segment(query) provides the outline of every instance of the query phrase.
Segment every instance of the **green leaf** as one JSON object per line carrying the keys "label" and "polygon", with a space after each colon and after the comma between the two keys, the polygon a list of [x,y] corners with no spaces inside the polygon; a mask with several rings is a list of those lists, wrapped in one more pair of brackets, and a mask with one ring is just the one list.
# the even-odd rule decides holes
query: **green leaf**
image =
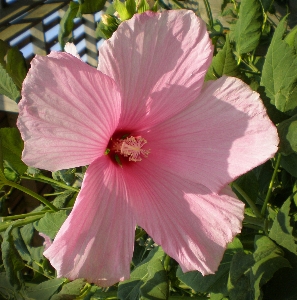
{"label": "green leaf", "polygon": [[136,10],[136,4],[135,0],[128,0],[124,2],[124,3],[119,0],[115,0],[113,3],[113,6],[120,16],[121,21],[127,20],[131,18],[135,14]]}
{"label": "green leaf", "polygon": [[66,210],[62,210],[54,213],[46,213],[44,217],[34,223],[34,226],[36,230],[45,234],[48,236],[52,239],[54,239],[57,233],[64,222],[68,216]]}
{"label": "green leaf", "polygon": [[33,287],[31,287],[27,289],[27,296],[33,299],[52,299],[51,297],[55,294],[61,285],[62,285],[65,280],[64,278],[54,278],[56,279],[51,279],[41,283]]}
{"label": "green leaf", "polygon": [[18,272],[24,268],[24,263],[14,244],[13,238],[11,234],[12,228],[11,224],[5,232],[3,237],[3,241],[1,246],[2,254],[2,258],[5,270],[10,284],[17,289],[21,288],[20,276],[20,272]]}
{"label": "green leaf", "polygon": [[86,283],[84,279],[78,279],[64,285],[63,286],[61,291],[57,294],[52,297],[51,300],[73,300],[77,299],[77,296],[79,296],[82,290]]}
{"label": "green leaf", "polygon": [[290,223],[291,219],[289,215],[291,202],[291,200],[289,197],[284,203],[280,209],[274,221],[271,229],[269,233],[269,237],[279,244],[281,246],[287,249],[293,253],[297,255],[296,250],[297,250],[294,239],[293,234],[293,228]]}
{"label": "green leaf", "polygon": [[290,117],[286,114],[277,109],[270,101],[270,99],[266,96],[264,87],[263,86],[259,86],[257,90],[257,91],[260,95],[260,99],[261,98],[263,102],[265,107],[266,107],[267,113],[269,117],[274,124],[277,124],[289,118]]}
{"label": "green leaf", "polygon": [[295,48],[296,43],[297,31],[297,26],[295,26],[287,35],[284,39],[288,45],[294,48]]}
{"label": "green leaf", "polygon": [[274,273],[281,268],[291,268],[289,261],[283,257],[284,254],[282,250],[273,243],[268,237],[264,236],[256,236],[255,241],[255,247],[254,258],[256,263],[254,265],[251,269],[250,278],[254,292],[255,298],[253,299],[262,299],[262,292],[260,288],[272,278]]}
{"label": "green leaf", "polygon": [[[252,254],[247,254],[242,251],[238,251],[233,257],[230,268],[230,272],[227,286],[229,294],[230,299],[239,300],[244,299],[248,299],[247,295],[251,294],[251,290],[249,276],[250,269],[254,264],[255,262]],[[252,299],[252,297],[249,298]]]}
{"label": "green leaf", "polygon": [[229,35],[226,36],[226,41],[222,50],[218,52],[216,56],[214,57],[205,77],[205,81],[212,80],[214,80],[224,75],[236,77],[240,78],[241,76],[240,72],[238,68],[237,63],[234,57],[230,43],[229,39]]}
{"label": "green leaf", "polygon": [[17,171],[10,165],[10,163],[5,160],[3,161],[4,173],[4,174],[7,180],[15,182],[19,180],[19,175]]}
{"label": "green leaf", "polygon": [[64,208],[73,196],[75,194],[71,191],[65,191],[64,193],[59,195],[54,199],[53,204],[53,205],[59,209]]}
{"label": "green leaf", "polygon": [[285,22],[286,18],[283,18],[277,27],[267,53],[262,72],[261,85],[265,87],[265,94],[269,97],[272,104],[276,106],[277,109],[290,115],[294,115],[297,107],[297,103],[296,99],[297,95],[297,75],[296,71],[297,67],[297,59],[293,48],[288,45],[283,39],[283,36],[286,29]]}
{"label": "green leaf", "polygon": [[1,272],[3,273],[0,273],[0,299],[10,300],[21,300],[28,299],[24,298],[24,293],[21,289],[21,291],[17,291],[10,283],[7,277],[5,272]]}
{"label": "green leaf", "polygon": [[18,101],[20,98],[20,93],[17,87],[7,72],[0,63],[0,94],[2,94],[6,96],[15,101]]}
{"label": "green leaf", "polygon": [[79,9],[79,4],[74,2],[70,2],[68,10],[65,13],[60,22],[60,29],[58,37],[58,40],[62,48],[63,50],[67,41],[68,42],[70,34],[71,34],[74,26],[74,17],[75,19]]}
{"label": "green leaf", "polygon": [[29,224],[28,224],[24,226],[20,229],[20,231],[22,238],[26,245],[30,245],[31,242],[33,237],[34,231],[34,227],[32,223],[31,223]]}
{"label": "green leaf", "polygon": [[261,2],[264,12],[265,12],[269,11],[271,7],[273,4],[274,0],[261,0]]}
{"label": "green leaf", "polygon": [[163,265],[160,260],[157,260],[152,263],[148,264],[147,268],[148,276],[146,280],[142,286],[140,288],[141,299],[149,299],[147,300],[154,299],[164,299],[164,300],[168,298],[168,281],[167,277],[166,272]]}
{"label": "green leaf", "polygon": [[77,17],[81,17],[83,13],[84,14],[93,14],[100,11],[104,8],[106,1],[107,0],[85,0],[80,2],[84,2],[79,5],[79,9],[77,13]]}
{"label": "green leaf", "polygon": [[296,178],[297,178],[297,154],[295,153],[294,153],[287,156],[282,155],[281,160],[281,166],[289,173]]}
{"label": "green leaf", "polygon": [[118,297],[122,300],[128,300],[149,299],[167,299],[168,282],[165,271],[163,265],[161,261],[164,256],[164,253],[161,247],[155,247],[150,253],[146,259],[140,264],[131,272],[130,279],[119,283],[118,293]]}
{"label": "green leaf", "polygon": [[294,116],[280,123],[277,128],[280,139],[280,152],[281,152],[286,155],[293,154],[291,153],[297,152],[297,115],[294,115]]}
{"label": "green leaf", "polygon": [[25,59],[21,51],[19,51],[17,47],[12,47],[14,48],[10,48],[7,52],[6,65],[6,70],[7,72],[13,80],[17,87],[20,89],[22,88],[22,84],[27,74],[27,68]]}
{"label": "green leaf", "polygon": [[119,19],[116,17],[110,14],[106,14],[102,16],[100,21],[97,26],[96,31],[96,37],[99,38],[109,39],[112,35],[117,29],[120,23]]}
{"label": "green leaf", "polygon": [[56,180],[64,183],[70,186],[74,183],[76,179],[75,174],[76,169],[75,168],[71,168],[71,169],[60,170],[58,171],[52,172],[52,178]]}
{"label": "green leaf", "polygon": [[191,272],[183,273],[180,267],[178,268],[177,273],[177,277],[188,286],[192,288],[196,292],[207,293],[211,292],[216,293],[220,293],[227,294],[227,287],[226,289],[229,273],[229,271],[233,255],[237,252],[243,249],[242,245],[239,239],[235,238],[233,242],[229,244],[226,250],[218,270],[215,274],[211,275],[203,276],[200,272],[196,271]]}
{"label": "green leaf", "polygon": [[239,55],[253,51],[258,46],[261,35],[262,26],[263,20],[262,7],[259,0],[242,0],[240,5],[239,18],[236,23],[234,33],[234,39],[236,43],[236,50]]}
{"label": "green leaf", "polygon": [[31,257],[26,245],[23,239],[19,228],[14,228],[12,231],[12,233],[14,244],[22,259],[28,262],[32,261],[31,260]]}
{"label": "green leaf", "polygon": [[[235,181],[239,186],[250,198],[255,204],[256,202],[258,197],[259,185],[257,177],[255,173],[256,172],[251,171],[241,176]],[[239,194],[235,188],[234,191],[239,199],[240,199],[245,202],[244,196],[243,198],[240,193]]]}
{"label": "green leaf", "polygon": [[3,160],[7,160],[21,176],[27,169],[27,166],[22,162],[21,158],[23,147],[23,142],[21,138],[20,134],[17,128],[1,128],[0,131],[0,138],[1,142],[0,145],[1,147],[0,152],[2,152],[2,156]]}
{"label": "green leaf", "polygon": [[0,39],[0,63],[5,70],[6,68],[6,57],[7,51],[11,48],[9,44],[6,42]]}
{"label": "green leaf", "polygon": [[138,13],[142,13],[146,11],[150,10],[150,7],[147,1],[145,0],[139,0],[138,4],[137,5],[137,11]]}

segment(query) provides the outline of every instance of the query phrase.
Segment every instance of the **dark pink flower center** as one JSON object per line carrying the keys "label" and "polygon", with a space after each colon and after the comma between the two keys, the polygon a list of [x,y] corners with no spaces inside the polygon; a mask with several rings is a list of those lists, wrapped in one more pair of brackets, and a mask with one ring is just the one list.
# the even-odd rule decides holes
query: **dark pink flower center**
{"label": "dark pink flower center", "polygon": [[120,135],[118,134],[114,134],[110,141],[106,150],[105,154],[110,156],[110,158],[120,166],[124,163],[131,162],[129,161],[137,162],[141,161],[143,157],[147,157],[150,152],[150,149],[145,149],[142,147],[148,143],[143,137],[139,136],[133,136],[129,134]]}

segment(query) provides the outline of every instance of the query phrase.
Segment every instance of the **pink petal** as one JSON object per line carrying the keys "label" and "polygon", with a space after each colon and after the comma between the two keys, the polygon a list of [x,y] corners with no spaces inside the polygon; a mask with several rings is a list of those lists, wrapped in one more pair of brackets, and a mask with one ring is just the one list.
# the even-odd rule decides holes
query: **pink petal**
{"label": "pink petal", "polygon": [[53,243],[44,254],[50,261],[52,265],[57,271],[59,277],[63,276],[73,280],[77,278],[84,278],[89,282],[95,283],[100,286],[109,286],[115,283],[129,278],[130,274],[130,263],[132,259],[134,241],[135,221],[130,209],[130,205],[126,199],[126,188],[122,179],[122,171],[110,161],[108,157],[104,156],[91,164],[87,170],[83,183],[82,189],[78,196],[73,209],[70,215],[62,226]]}
{"label": "pink petal", "polygon": [[123,128],[133,128],[136,123],[139,129],[146,128],[168,118],[185,107],[196,98],[202,88],[204,77],[212,58],[212,46],[207,32],[205,23],[191,11],[183,10],[172,10],[160,13],[147,12],[142,14],[136,15],[131,19],[122,23],[110,39],[104,42],[99,51],[99,62],[98,69],[114,79],[119,86],[123,98],[121,119],[120,123]]}
{"label": "pink petal", "polygon": [[147,140],[147,147],[151,149],[148,160],[158,162],[161,167],[184,178],[206,186],[213,192],[219,192],[221,188],[242,174],[263,163],[273,156],[277,150],[278,140],[277,130],[268,117],[258,93],[254,92],[239,79],[224,77],[212,82],[208,82],[202,91],[198,99],[183,111],[165,122],[156,126],[146,133],[142,132],[137,133]]}
{"label": "pink petal", "polygon": [[243,203],[227,195],[216,195],[203,186],[161,169],[158,165],[153,163],[147,159],[137,163],[125,173],[128,193],[134,207],[137,223],[146,230],[156,243],[160,244],[166,253],[178,261],[184,272],[198,270],[204,275],[214,273],[217,269],[227,245],[241,229],[241,223],[243,219],[244,205]]}
{"label": "pink petal", "polygon": [[44,243],[43,241],[44,249],[45,250],[47,250],[50,246],[52,243],[52,241],[50,237],[45,234],[44,234],[40,232],[39,231],[39,235],[44,238]]}
{"label": "pink petal", "polygon": [[23,159],[25,163],[31,166],[46,169],[51,171],[89,164],[104,153],[107,144],[118,123],[120,112],[120,96],[113,80],[69,54],[52,52],[48,57],[38,56],[32,61],[31,68],[23,84],[22,99],[19,104],[20,113],[17,124],[25,142],[25,148],[23,154]]}

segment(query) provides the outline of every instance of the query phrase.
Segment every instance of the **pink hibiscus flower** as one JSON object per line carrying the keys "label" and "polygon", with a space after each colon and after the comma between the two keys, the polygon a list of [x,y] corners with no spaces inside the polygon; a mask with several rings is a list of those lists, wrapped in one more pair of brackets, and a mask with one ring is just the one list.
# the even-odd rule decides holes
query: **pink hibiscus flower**
{"label": "pink hibiscus flower", "polygon": [[18,125],[25,143],[23,159],[28,165],[53,171],[89,164],[80,192],[70,215],[62,226],[52,244],[44,253],[59,275],[73,279],[81,277],[100,286],[107,286],[129,278],[136,223],[144,228],[163,249],[181,265],[183,271],[198,270],[203,274],[214,273],[217,269],[227,245],[241,229],[244,206],[226,185],[242,174],[271,158],[277,150],[278,139],[276,129],[267,116],[259,95],[238,79],[224,77],[204,85],[204,77],[212,58],[212,46],[204,23],[191,11],[179,10],[160,13],[146,12],[122,23],[112,37],[104,43],[100,49],[98,71],[70,54],[53,52],[46,57],[36,56],[24,82]]}

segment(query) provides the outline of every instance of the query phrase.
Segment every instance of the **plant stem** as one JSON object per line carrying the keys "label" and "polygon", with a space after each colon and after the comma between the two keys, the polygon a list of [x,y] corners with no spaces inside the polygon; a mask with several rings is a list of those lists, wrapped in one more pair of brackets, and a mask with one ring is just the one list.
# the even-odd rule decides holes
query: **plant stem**
{"label": "plant stem", "polygon": [[44,211],[32,212],[30,213],[17,215],[7,216],[1,218],[2,222],[10,221],[12,220],[23,219],[27,217],[43,215],[47,212],[52,212],[52,210],[42,210]]}
{"label": "plant stem", "polygon": [[242,196],[252,209],[256,217],[262,219],[262,216],[260,212],[255,204],[245,192],[239,187],[237,183],[233,182],[232,184],[231,182],[231,186],[236,189],[237,192]]}
{"label": "plant stem", "polygon": [[80,190],[78,189],[73,187],[55,180],[51,178],[45,176],[41,174],[40,174],[35,177],[27,176],[21,176],[21,179],[26,179],[33,180],[45,183],[53,184],[62,188],[77,192]]}
{"label": "plant stem", "polygon": [[43,197],[34,192],[29,189],[18,184],[14,182],[10,181],[7,180],[5,183],[10,186],[19,190],[35,198],[41,202],[52,210],[56,212],[60,210],[57,208],[50,202]]}
{"label": "plant stem", "polygon": [[269,185],[265,200],[263,205],[261,211],[262,216],[264,216],[266,211],[267,206],[269,202],[272,192],[273,187],[278,170],[278,169],[280,165],[281,158],[281,154],[279,152],[276,157],[276,161],[274,171],[270,182]]}
{"label": "plant stem", "polygon": [[211,10],[210,5],[208,0],[203,0],[204,2],[204,3],[208,17],[209,21],[209,25],[212,29],[213,27],[213,19]]}
{"label": "plant stem", "polygon": [[35,216],[31,216],[24,219],[16,220],[16,221],[3,224],[0,224],[0,232],[2,232],[6,230],[11,224],[14,228],[23,226],[34,222],[42,218],[44,216],[42,215],[37,215]]}
{"label": "plant stem", "polygon": [[38,273],[48,278],[49,279],[54,279],[54,277],[49,276],[35,269],[27,264],[25,264],[25,266],[33,270],[33,271]]}
{"label": "plant stem", "polygon": [[251,225],[254,225],[261,228],[262,230],[264,227],[264,219],[262,218],[257,218],[246,215],[245,214],[243,222],[245,222]]}
{"label": "plant stem", "polygon": [[146,234],[146,232],[147,231],[143,230],[135,236],[135,242],[137,240]]}

